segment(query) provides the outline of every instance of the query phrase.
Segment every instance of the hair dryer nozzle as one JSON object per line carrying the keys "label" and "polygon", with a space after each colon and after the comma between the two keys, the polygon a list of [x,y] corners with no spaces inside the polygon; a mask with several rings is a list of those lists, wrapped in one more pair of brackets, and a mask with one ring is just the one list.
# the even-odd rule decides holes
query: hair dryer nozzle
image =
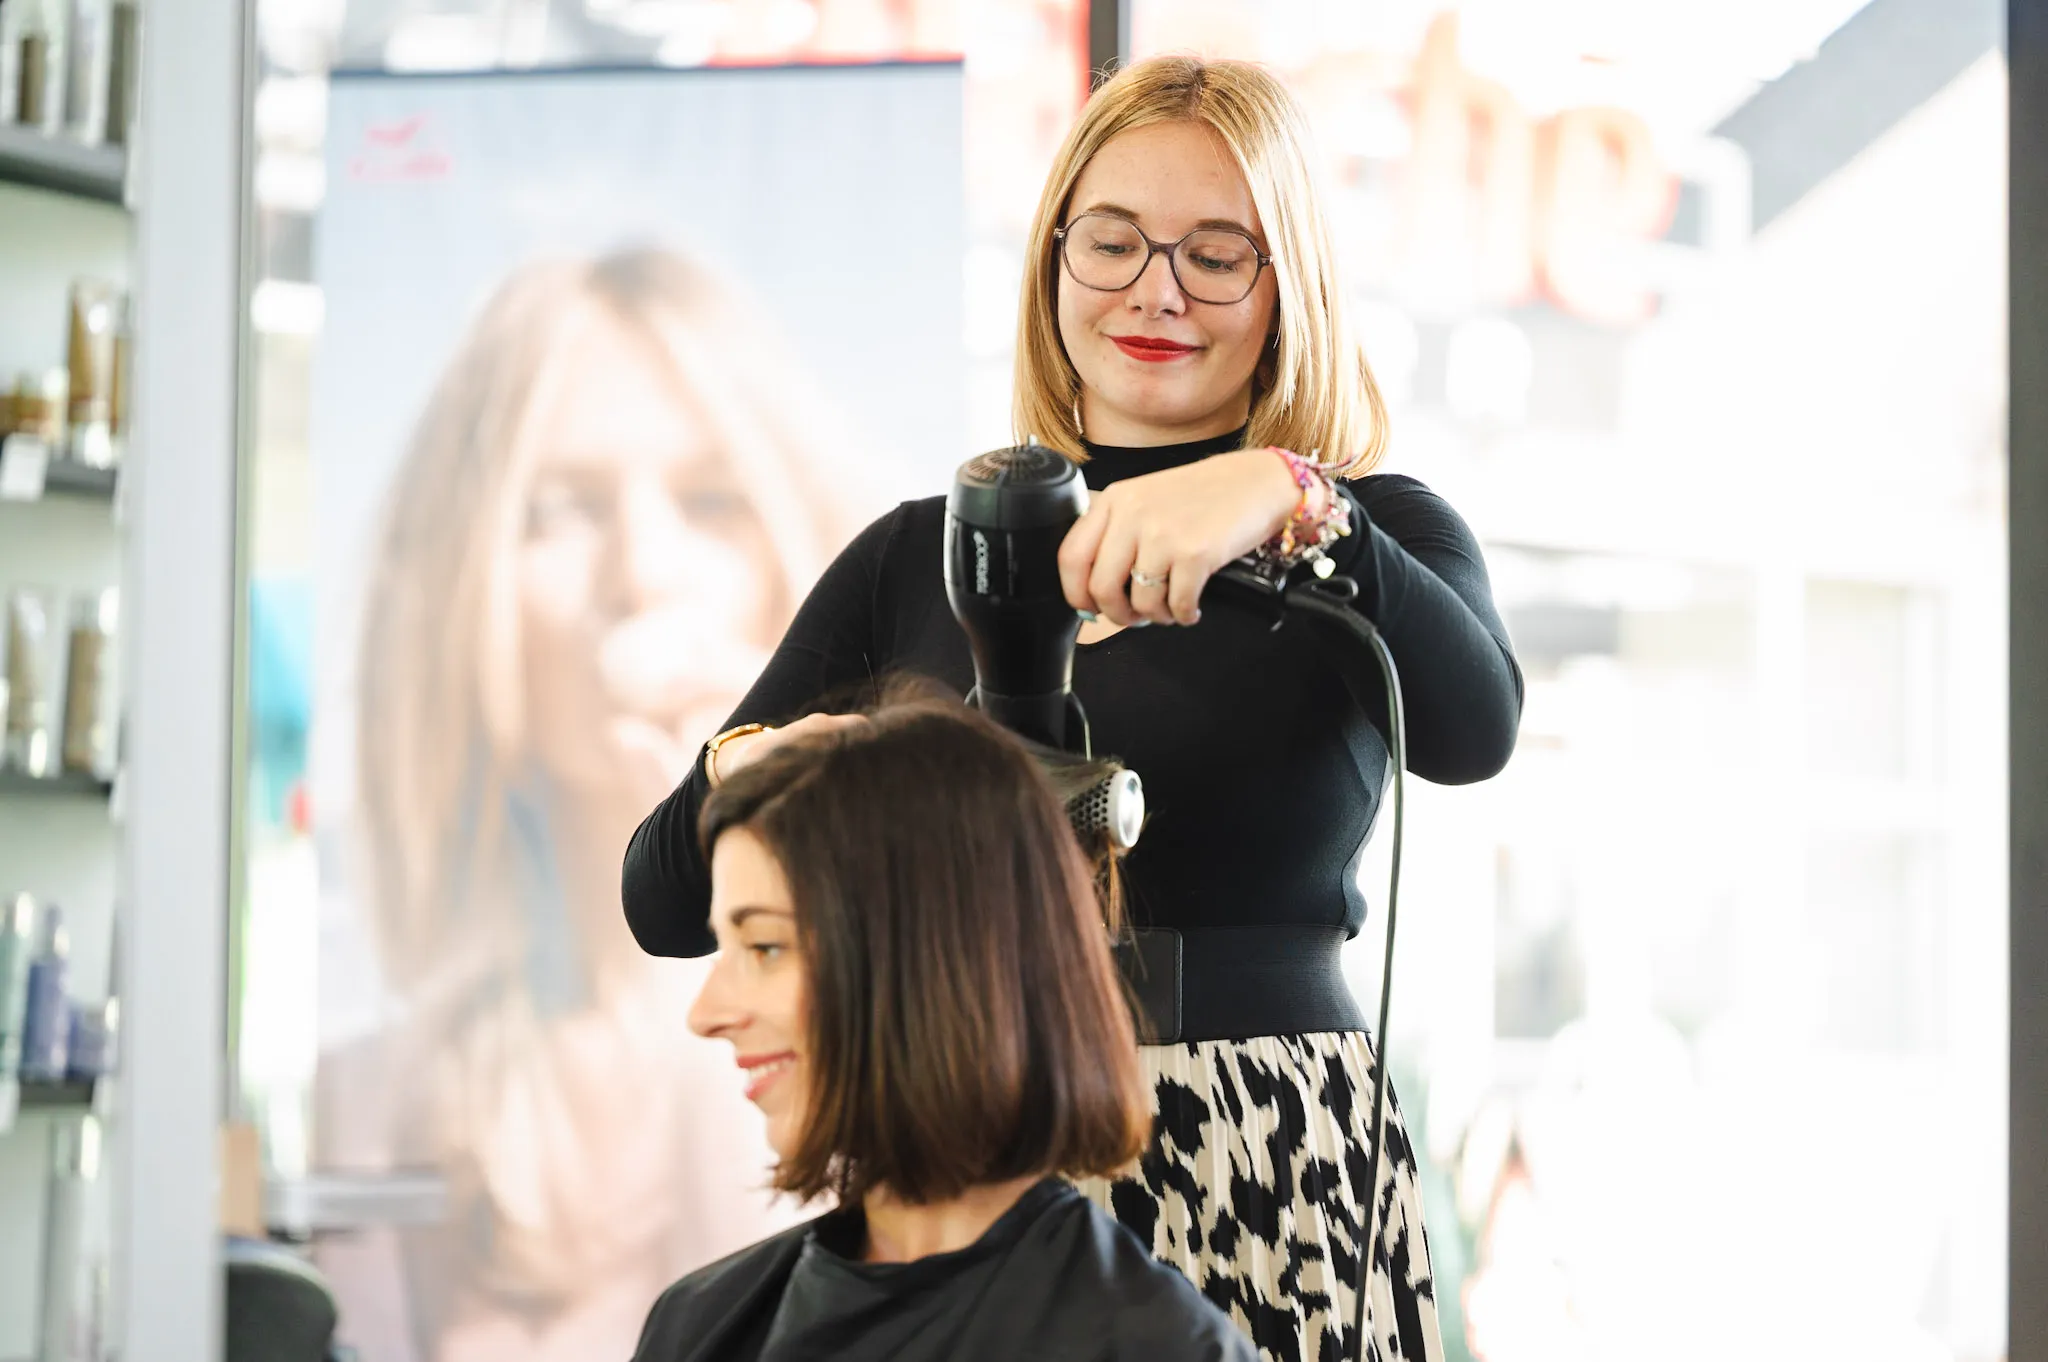
{"label": "hair dryer nozzle", "polygon": [[1066,807],[1069,818],[1077,834],[1085,839],[1104,834],[1118,852],[1127,852],[1135,846],[1141,833],[1145,814],[1145,804],[1142,783],[1136,772],[1121,766],[1114,766],[1097,781],[1069,798]]}

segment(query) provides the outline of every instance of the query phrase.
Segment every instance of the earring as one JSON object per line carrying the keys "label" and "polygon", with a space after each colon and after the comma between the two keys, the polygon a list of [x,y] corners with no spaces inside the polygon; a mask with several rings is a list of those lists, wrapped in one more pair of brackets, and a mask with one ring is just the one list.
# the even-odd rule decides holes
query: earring
{"label": "earring", "polygon": [[1073,425],[1077,437],[1083,435],[1081,411],[1078,400],[1078,395],[1073,399],[1071,410]]}

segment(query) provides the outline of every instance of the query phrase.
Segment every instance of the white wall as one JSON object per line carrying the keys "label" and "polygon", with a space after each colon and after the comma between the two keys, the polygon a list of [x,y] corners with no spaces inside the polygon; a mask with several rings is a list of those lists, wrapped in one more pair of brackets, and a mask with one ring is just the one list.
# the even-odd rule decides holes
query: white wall
{"label": "white wall", "polygon": [[110,1163],[116,1197],[112,1345],[129,1362],[217,1362],[221,1349],[218,1137],[224,1076],[231,696],[235,582],[239,343],[247,295],[243,279],[248,87],[244,59],[253,39],[247,0],[151,0],[145,9],[137,167],[132,186],[137,212],[131,511],[123,532],[127,743],[121,971],[125,1060]]}

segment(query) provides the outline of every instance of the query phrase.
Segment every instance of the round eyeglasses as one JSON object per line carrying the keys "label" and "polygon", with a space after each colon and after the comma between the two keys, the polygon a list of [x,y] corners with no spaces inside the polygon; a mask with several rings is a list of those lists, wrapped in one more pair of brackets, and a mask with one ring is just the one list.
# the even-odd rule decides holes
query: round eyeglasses
{"label": "round eyeglasses", "polygon": [[1201,228],[1169,244],[1150,240],[1125,218],[1093,213],[1081,215],[1052,234],[1068,273],[1080,285],[1098,291],[1119,291],[1134,284],[1148,267],[1154,254],[1165,253],[1178,288],[1191,300],[1216,305],[1240,303],[1252,290],[1262,269],[1273,262],[1249,236],[1232,229]]}

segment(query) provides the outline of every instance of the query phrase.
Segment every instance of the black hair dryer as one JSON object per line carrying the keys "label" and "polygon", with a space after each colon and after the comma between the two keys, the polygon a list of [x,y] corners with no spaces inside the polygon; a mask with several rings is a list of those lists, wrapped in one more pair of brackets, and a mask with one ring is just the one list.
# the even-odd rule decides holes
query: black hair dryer
{"label": "black hair dryer", "polygon": [[968,699],[1009,729],[1048,748],[1087,752],[1085,717],[1071,691],[1072,663],[1081,617],[1064,598],[1056,557],[1061,540],[1087,507],[1087,491],[1076,466],[1056,451],[1031,443],[984,453],[961,466],[948,499],[944,538],[944,578],[950,607],[969,639],[976,684]]}
{"label": "black hair dryer", "polygon": [[[1074,652],[1081,619],[1064,597],[1056,558],[1061,541],[1087,507],[1087,490],[1076,465],[1057,451],[1031,442],[979,455],[961,466],[947,500],[943,570],[949,604],[969,641],[976,681],[968,700],[1004,726],[1047,751],[1092,756],[1086,713],[1071,687]],[[1115,766],[1097,790],[1072,802],[1069,811],[1081,832],[1104,830],[1123,848],[1135,843],[1143,812],[1142,786],[1134,772]]]}

